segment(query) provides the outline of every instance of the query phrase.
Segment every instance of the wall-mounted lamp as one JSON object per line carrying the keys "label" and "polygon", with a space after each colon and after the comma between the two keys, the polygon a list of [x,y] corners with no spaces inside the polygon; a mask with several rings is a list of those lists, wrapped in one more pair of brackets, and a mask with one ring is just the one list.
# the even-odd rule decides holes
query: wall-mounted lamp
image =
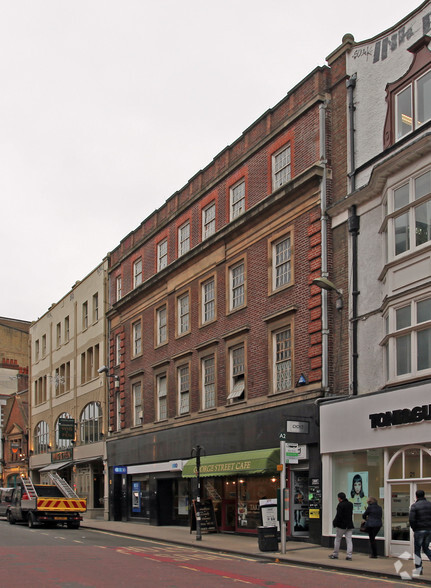
{"label": "wall-mounted lamp", "polygon": [[114,379],[114,384],[115,388],[119,388],[120,386],[119,376],[117,375],[111,374],[109,373],[109,369],[108,367],[104,365],[98,369],[98,373],[101,374],[105,374],[106,376]]}
{"label": "wall-mounted lamp", "polygon": [[340,311],[343,307],[343,291],[335,286],[335,284],[325,277],[320,277],[314,279],[312,283],[322,289],[329,291],[335,291],[338,296],[336,303],[336,309]]}

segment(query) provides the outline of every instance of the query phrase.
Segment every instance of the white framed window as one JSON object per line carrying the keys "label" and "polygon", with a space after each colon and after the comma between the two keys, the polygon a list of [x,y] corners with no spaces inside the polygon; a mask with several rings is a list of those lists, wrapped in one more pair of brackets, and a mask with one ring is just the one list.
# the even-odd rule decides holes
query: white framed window
{"label": "white framed window", "polygon": [[56,328],[56,339],[57,347],[58,349],[61,345],[62,340],[61,337],[61,323],[57,323]]}
{"label": "white framed window", "polygon": [[158,420],[162,420],[167,419],[168,415],[167,408],[167,376],[164,374],[157,376],[157,410]]}
{"label": "white framed window", "polygon": [[242,343],[229,350],[230,378],[230,385],[229,387],[230,391],[226,399],[232,402],[237,402],[245,399],[245,345]]}
{"label": "white framed window", "polygon": [[136,426],[141,424],[143,420],[142,399],[142,391],[140,381],[132,384],[133,411],[133,424]]}
{"label": "white framed window", "polygon": [[385,319],[387,333],[382,344],[386,347],[387,375],[390,381],[395,381],[431,374],[431,295],[426,298],[422,297],[411,300],[389,309]]}
{"label": "white framed window", "polygon": [[64,320],[64,338],[66,343],[69,342],[70,338],[70,320],[69,316],[66,316]]}
{"label": "white framed window", "polygon": [[202,310],[201,320],[203,325],[204,324],[215,320],[215,278],[213,277],[208,280],[202,284],[201,288]]}
{"label": "white framed window", "polygon": [[188,364],[178,368],[178,411],[179,415],[189,414],[190,410],[190,370]]}
{"label": "white framed window", "polygon": [[47,343],[46,334],[45,334],[43,335],[42,336],[42,350],[41,348],[42,357],[45,357],[47,352]]}
{"label": "white framed window", "polygon": [[121,299],[122,295],[122,277],[117,275],[115,285],[116,283],[116,301],[118,301]]}
{"label": "white framed window", "polygon": [[157,244],[157,270],[159,271],[166,267],[167,266],[168,258],[167,239],[163,239],[160,243]]}
{"label": "white framed window", "polygon": [[35,341],[35,360],[38,361],[39,359],[40,348],[39,339]]}
{"label": "white framed window", "polygon": [[177,318],[178,320],[177,325],[177,329],[178,335],[182,335],[188,333],[190,330],[190,296],[188,292],[183,294],[177,298]]}
{"label": "white framed window", "polygon": [[81,414],[80,421],[80,439],[82,444],[87,444],[101,441],[103,428],[103,416],[100,403],[98,402],[91,402],[85,406]]}
{"label": "white framed window", "polygon": [[167,311],[167,306],[165,305],[156,310],[157,324],[157,345],[161,345],[166,343],[168,339]]}
{"label": "white framed window", "polygon": [[115,364],[116,366],[120,365],[121,361],[121,336],[120,334],[116,334],[115,339],[115,352],[114,356],[115,360]]}
{"label": "white framed window", "polygon": [[244,260],[229,268],[229,290],[230,294],[229,301],[229,307],[231,311],[241,308],[245,305],[245,265]]}
{"label": "white framed window", "polygon": [[275,393],[284,392],[292,388],[292,343],[291,326],[287,325],[276,331],[272,335],[273,340],[272,344],[273,352],[273,392]]}
{"label": "white framed window", "polygon": [[230,219],[233,220],[241,215],[245,212],[245,188],[246,184],[244,179],[243,179],[230,188]]}
{"label": "white framed window", "polygon": [[93,323],[97,322],[99,318],[99,298],[98,293],[97,293],[93,295]]}
{"label": "white framed window", "polygon": [[202,239],[206,239],[215,233],[216,227],[216,207],[215,202],[212,202],[202,210]]}
{"label": "white framed window", "polygon": [[84,330],[88,328],[88,303],[87,301],[83,303],[82,308],[82,329]]}
{"label": "white framed window", "polygon": [[398,140],[416,129],[421,125],[431,119],[431,69],[395,95],[395,132],[396,140]]}
{"label": "white framed window", "polygon": [[48,452],[49,444],[49,427],[48,423],[44,421],[40,421],[36,426],[34,432],[34,450],[35,454],[40,454]]}
{"label": "white framed window", "polygon": [[215,357],[216,356],[212,355],[202,359],[202,406],[203,410],[213,408],[216,406],[215,383]]}
{"label": "white framed window", "polygon": [[272,155],[272,170],[273,190],[277,189],[286,183],[291,179],[291,157],[290,144],[289,144]]}
{"label": "white framed window", "polygon": [[137,356],[141,354],[142,350],[142,330],[141,321],[136,321],[138,322],[133,323],[132,327],[133,347],[133,356]]}
{"label": "white framed window", "polygon": [[178,255],[181,256],[188,252],[190,249],[190,222],[188,221],[178,228]]}
{"label": "white framed window", "polygon": [[431,169],[409,178],[399,185],[388,191],[386,203],[387,218],[385,220],[386,226],[387,256],[389,261],[403,254],[417,249],[431,241]]}
{"label": "white framed window", "polygon": [[121,430],[121,420],[122,414],[121,401],[120,392],[116,392],[115,396],[116,416],[116,430],[119,431]]}
{"label": "white framed window", "polygon": [[272,245],[272,282],[273,290],[277,290],[290,284],[292,279],[291,264],[291,235],[289,234],[276,241]]}
{"label": "white framed window", "polygon": [[142,284],[142,258],[138,258],[140,259],[135,260],[133,264],[133,288],[135,288]]}

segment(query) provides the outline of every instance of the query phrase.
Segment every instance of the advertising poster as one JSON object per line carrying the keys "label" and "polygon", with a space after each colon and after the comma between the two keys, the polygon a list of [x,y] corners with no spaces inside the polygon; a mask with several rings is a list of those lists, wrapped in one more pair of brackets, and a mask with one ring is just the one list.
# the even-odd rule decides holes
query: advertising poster
{"label": "advertising poster", "polygon": [[361,514],[367,509],[368,489],[368,472],[348,472],[347,486],[348,490],[346,494],[348,499],[353,503],[353,514]]}

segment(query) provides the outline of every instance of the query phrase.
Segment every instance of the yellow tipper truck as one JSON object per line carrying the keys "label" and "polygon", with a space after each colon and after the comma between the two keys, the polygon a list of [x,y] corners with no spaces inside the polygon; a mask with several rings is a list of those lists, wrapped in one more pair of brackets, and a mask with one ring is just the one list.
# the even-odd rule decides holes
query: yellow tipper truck
{"label": "yellow tipper truck", "polygon": [[19,522],[26,522],[31,529],[37,524],[53,525],[60,524],[66,524],[68,528],[78,529],[82,518],[81,513],[86,512],[86,499],[79,498],[69,484],[56,473],[49,473],[51,484],[33,484],[30,478],[21,478],[13,492],[6,515],[10,525]]}

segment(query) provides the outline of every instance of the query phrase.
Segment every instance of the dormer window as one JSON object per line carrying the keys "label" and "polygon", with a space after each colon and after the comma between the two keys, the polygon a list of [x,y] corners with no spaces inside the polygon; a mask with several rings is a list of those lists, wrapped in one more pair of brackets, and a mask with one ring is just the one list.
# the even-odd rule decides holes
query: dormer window
{"label": "dormer window", "polygon": [[431,38],[425,35],[408,50],[415,55],[413,61],[407,73],[396,81],[387,85],[386,92],[386,98],[388,106],[384,131],[384,148],[386,149],[406,136],[420,128],[420,126],[431,120],[431,51],[427,48]]}

